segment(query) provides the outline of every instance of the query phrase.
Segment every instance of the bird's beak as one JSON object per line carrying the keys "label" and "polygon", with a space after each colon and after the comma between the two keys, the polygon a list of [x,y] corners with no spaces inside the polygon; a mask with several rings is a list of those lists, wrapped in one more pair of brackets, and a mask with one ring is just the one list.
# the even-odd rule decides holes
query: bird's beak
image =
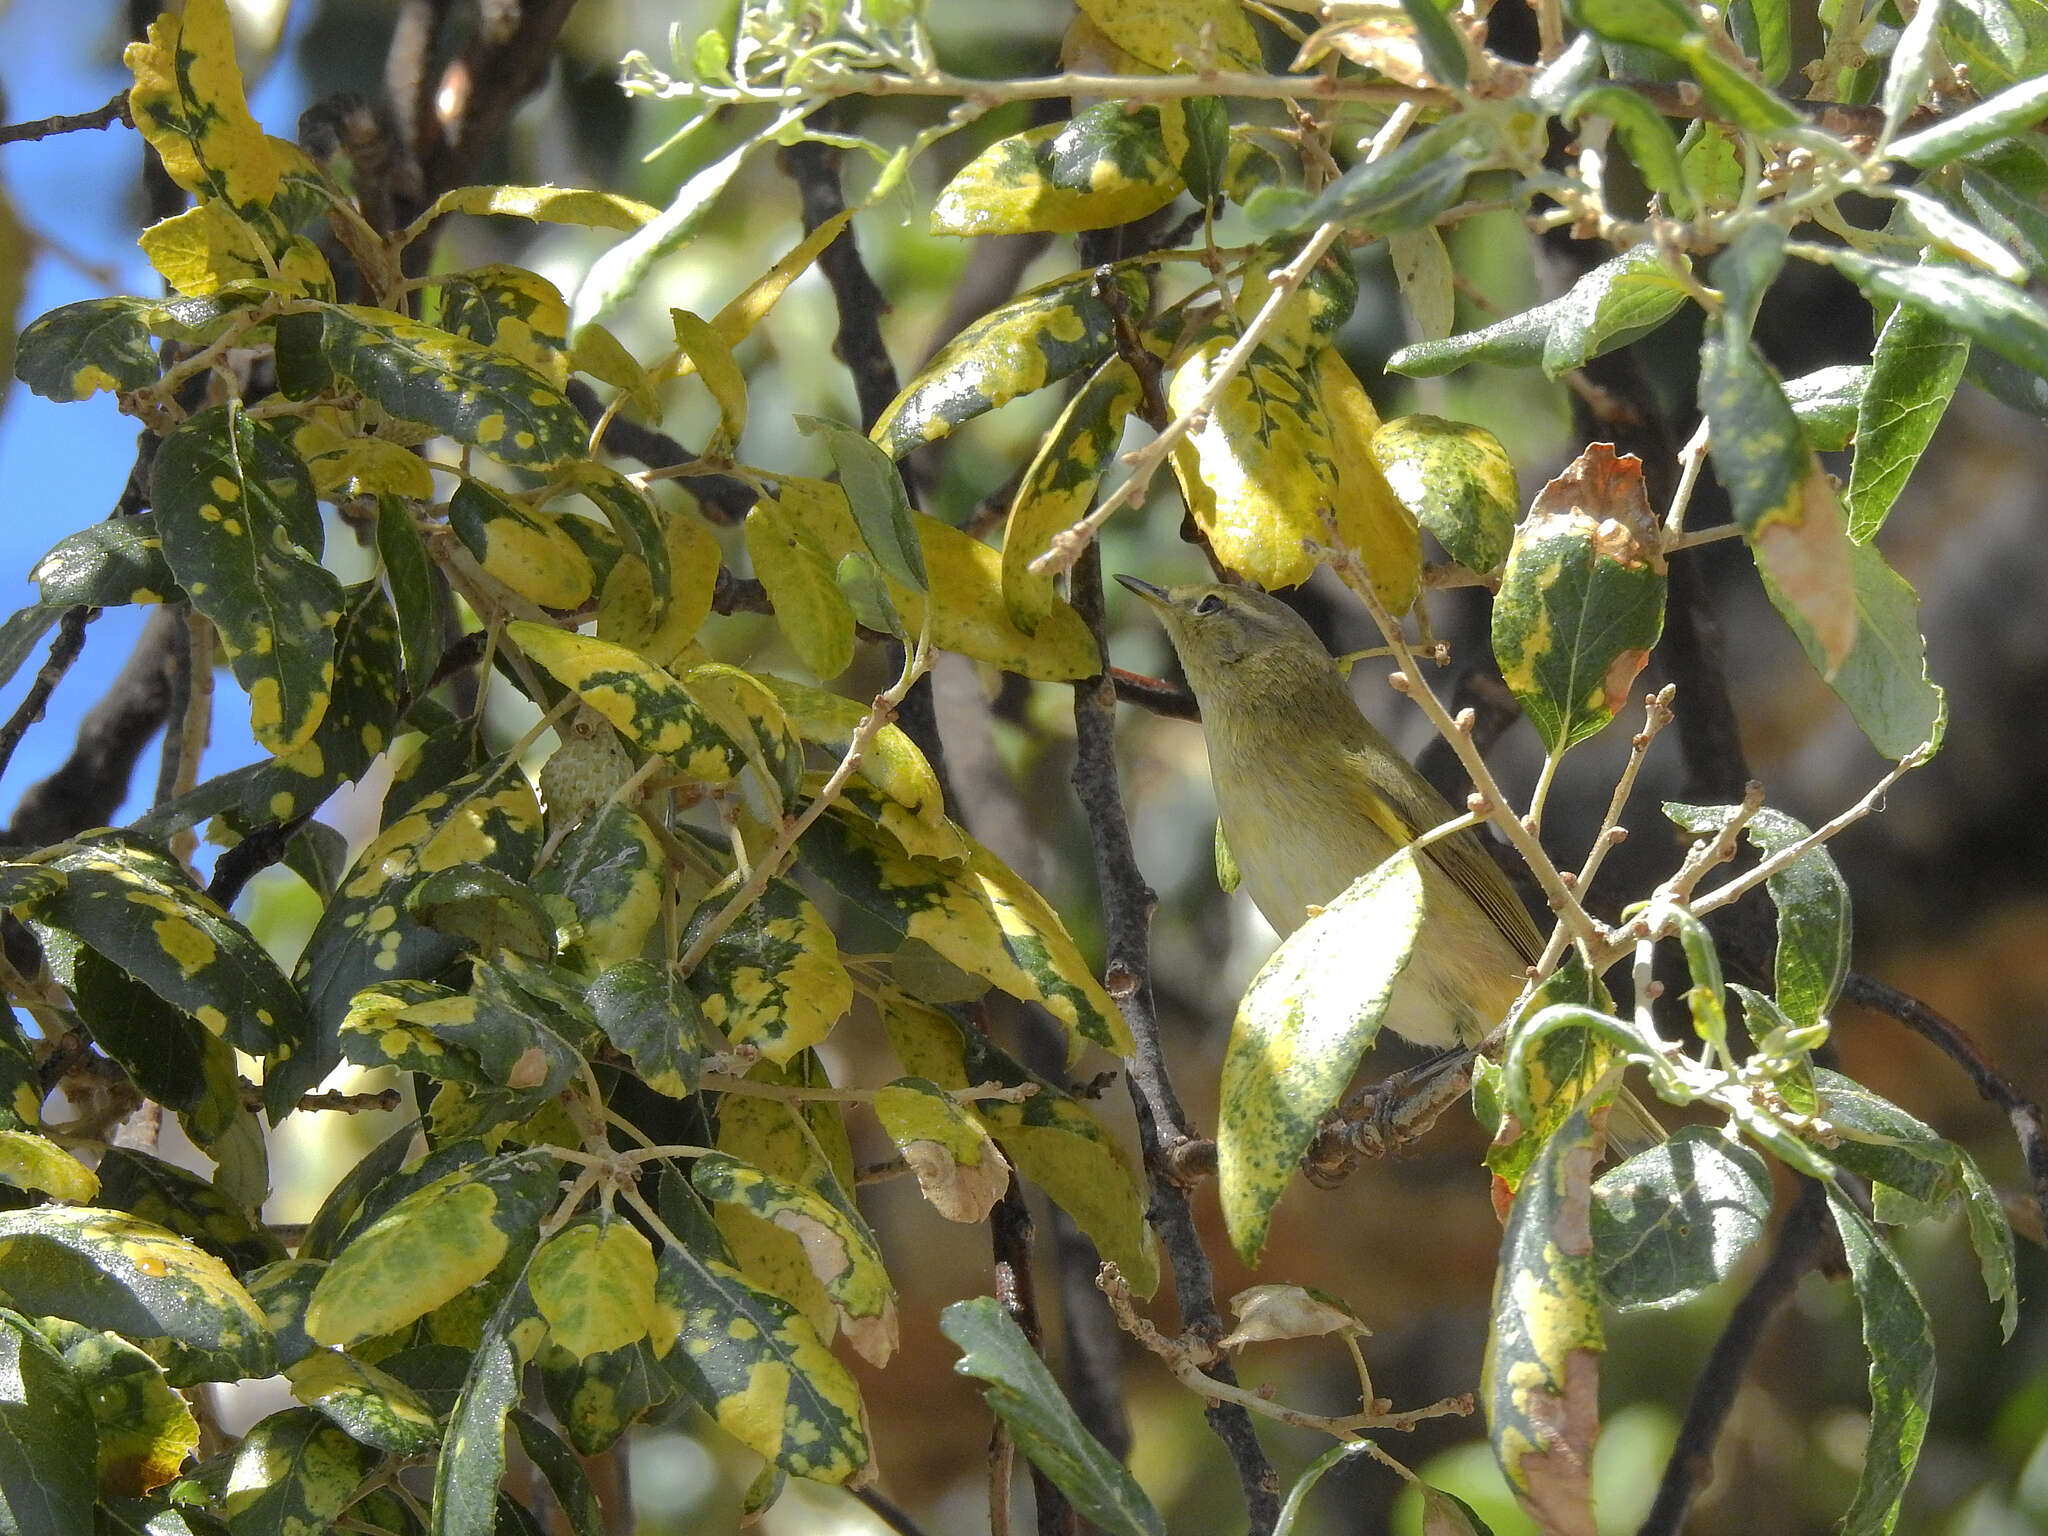
{"label": "bird's beak", "polygon": [[1167,591],[1160,586],[1126,574],[1118,573],[1114,579],[1156,608],[1163,610],[1171,609],[1172,603]]}

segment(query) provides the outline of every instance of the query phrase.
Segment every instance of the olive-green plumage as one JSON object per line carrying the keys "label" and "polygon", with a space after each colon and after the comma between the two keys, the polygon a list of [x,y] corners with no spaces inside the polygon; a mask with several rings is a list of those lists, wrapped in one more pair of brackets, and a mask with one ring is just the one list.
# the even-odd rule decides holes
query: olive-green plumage
{"label": "olive-green plumage", "polygon": [[[1248,587],[1202,583],[1165,589],[1127,577],[1118,578],[1159,613],[1200,705],[1220,820],[1244,886],[1270,924],[1284,937],[1397,849],[1453,817],[1453,811],[1359,711],[1339,669],[1305,621],[1277,598]],[[1437,1048],[1475,1041],[1504,1017],[1543,943],[1534,922],[1473,830],[1434,841],[1423,850],[1425,916],[1418,945],[1389,1005],[1384,1026],[1417,1043]]]}

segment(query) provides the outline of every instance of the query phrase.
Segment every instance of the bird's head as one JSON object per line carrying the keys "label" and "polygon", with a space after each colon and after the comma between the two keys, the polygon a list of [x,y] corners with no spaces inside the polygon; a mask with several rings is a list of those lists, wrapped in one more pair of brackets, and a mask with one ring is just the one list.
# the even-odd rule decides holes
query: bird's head
{"label": "bird's head", "polygon": [[1165,588],[1124,574],[1116,578],[1157,612],[1181,660],[1188,681],[1207,713],[1216,704],[1244,706],[1258,701],[1321,688],[1338,679],[1333,661],[1308,623],[1280,599],[1248,586],[1203,582]]}

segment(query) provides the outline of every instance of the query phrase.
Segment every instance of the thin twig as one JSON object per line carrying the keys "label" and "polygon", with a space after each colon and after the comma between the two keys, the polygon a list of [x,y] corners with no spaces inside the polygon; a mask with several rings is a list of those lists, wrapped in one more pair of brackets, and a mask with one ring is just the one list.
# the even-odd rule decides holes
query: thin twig
{"label": "thin twig", "polygon": [[56,115],[42,119],[0,126],[0,144],[36,141],[52,136],[86,130],[104,130],[118,123],[124,126],[133,126],[129,108],[129,93],[124,88],[101,106],[84,113],[69,115]]}
{"label": "thin twig", "polygon": [[75,606],[66,610],[59,620],[57,633],[27,693],[14,712],[0,729],[0,776],[4,776],[13,754],[28,730],[41,719],[49,698],[83,648],[86,626],[98,611],[84,606]]}

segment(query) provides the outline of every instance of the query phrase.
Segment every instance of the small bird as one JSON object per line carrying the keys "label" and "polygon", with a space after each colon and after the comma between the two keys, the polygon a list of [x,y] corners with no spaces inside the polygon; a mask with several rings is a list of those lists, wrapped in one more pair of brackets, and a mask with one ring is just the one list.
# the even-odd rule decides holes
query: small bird
{"label": "small bird", "polygon": [[[1280,600],[1251,587],[1204,583],[1165,588],[1122,574],[1117,579],[1156,609],[1175,648],[1200,706],[1222,832],[1247,890],[1271,926],[1284,937],[1401,847],[1452,818],[1455,813],[1359,710],[1337,665],[1304,619]],[[1473,829],[1430,842],[1422,856],[1425,913],[1417,947],[1389,1002],[1383,1026],[1420,1045],[1440,1049],[1473,1045],[1504,1017],[1522,989],[1526,968],[1543,950],[1542,934]]]}

